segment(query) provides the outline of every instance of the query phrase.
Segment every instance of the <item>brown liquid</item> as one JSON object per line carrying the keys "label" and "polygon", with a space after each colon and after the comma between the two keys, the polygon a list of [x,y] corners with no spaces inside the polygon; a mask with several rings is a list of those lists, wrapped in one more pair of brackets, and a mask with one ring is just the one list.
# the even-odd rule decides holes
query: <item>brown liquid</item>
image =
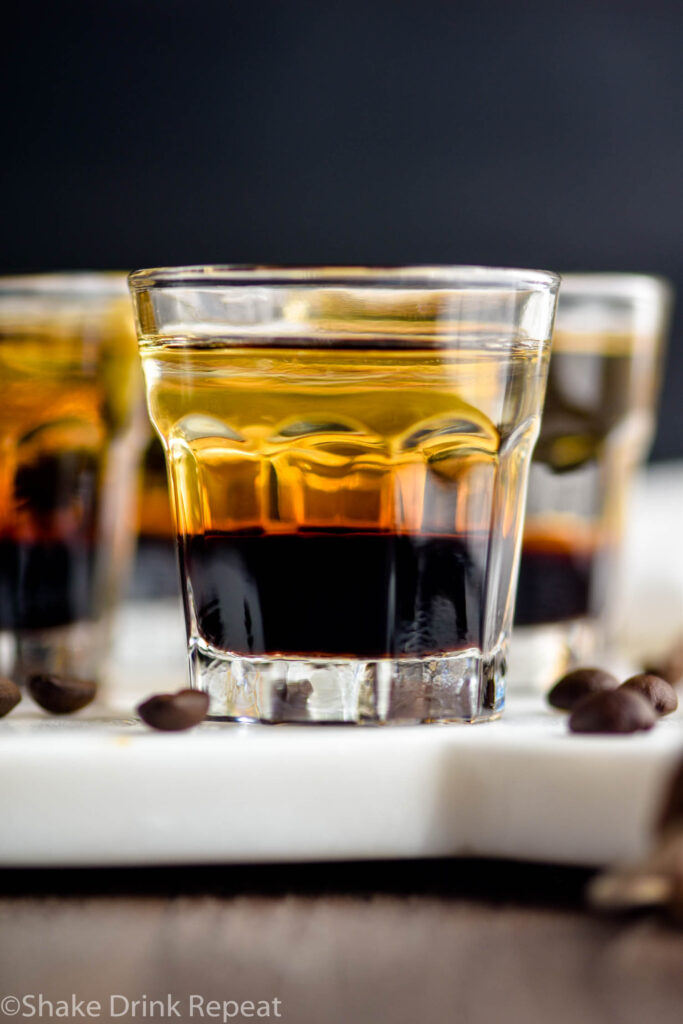
{"label": "brown liquid", "polygon": [[423,655],[496,643],[511,604],[511,582],[524,481],[524,460],[537,428],[538,391],[542,383],[545,355],[540,345],[498,346],[494,339],[474,349],[402,348],[392,351],[379,348],[233,347],[224,340],[194,347],[187,338],[142,346],[152,417],[166,442],[179,535],[188,621],[210,647],[244,654]]}
{"label": "brown liquid", "polygon": [[543,538],[538,538],[529,533],[525,538],[522,552],[515,609],[515,624],[521,626],[549,622],[559,622],[582,617],[588,614],[591,604],[591,589],[597,553],[576,542],[554,544]]}
{"label": "brown liquid", "polygon": [[623,528],[628,479],[646,449],[652,432],[656,357],[651,338],[628,334],[555,331],[541,430],[531,470],[515,618],[515,625],[543,624],[602,614],[609,596],[609,577]]}
{"label": "brown liquid", "polygon": [[41,313],[39,307],[17,316],[3,308],[0,317],[0,375],[3,385],[0,420],[0,629],[40,629],[97,617],[107,596],[103,561],[105,532],[118,529],[115,522],[105,530],[102,522],[109,517],[116,521],[114,498],[120,485],[114,454],[129,429],[137,390],[134,338],[128,301],[112,300],[108,310],[65,309],[60,313]]}
{"label": "brown liquid", "polygon": [[200,637],[214,648],[244,655],[276,654],[378,658],[404,656],[423,657],[482,645],[482,601],[487,552],[487,537],[428,536],[336,529],[284,534],[208,534],[181,539],[180,546],[187,601],[194,608]]}

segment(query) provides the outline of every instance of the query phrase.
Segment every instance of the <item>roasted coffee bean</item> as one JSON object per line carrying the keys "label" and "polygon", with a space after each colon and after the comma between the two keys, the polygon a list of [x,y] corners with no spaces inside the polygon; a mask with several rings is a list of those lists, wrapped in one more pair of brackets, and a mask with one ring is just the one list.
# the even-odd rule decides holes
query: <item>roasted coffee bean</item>
{"label": "roasted coffee bean", "polygon": [[619,688],[584,697],[574,708],[569,719],[569,731],[580,733],[631,733],[652,728],[657,720],[657,716],[650,702],[641,694],[633,690]]}
{"label": "roasted coffee bean", "polygon": [[11,680],[7,678],[0,677],[0,719],[8,714],[21,700],[21,692],[18,686]]}
{"label": "roasted coffee bean", "polygon": [[97,692],[97,685],[95,681],[54,674],[33,675],[28,682],[28,690],[35,701],[48,712],[59,715],[73,713],[83,708],[92,702]]}
{"label": "roasted coffee bean", "polygon": [[641,673],[631,677],[622,684],[622,688],[629,689],[639,692],[649,700],[658,715],[668,715],[678,708],[678,698],[672,685],[664,679],[653,674]]}
{"label": "roasted coffee bean", "polygon": [[673,829],[677,829],[683,832],[683,758],[674,770],[666,791],[657,823],[657,829],[660,833]]}
{"label": "roasted coffee bean", "polygon": [[619,686],[619,680],[611,674],[599,668],[586,667],[571,671],[558,680],[547,695],[547,700],[553,707],[563,710],[571,711],[579,701],[590,695],[613,690]]}
{"label": "roasted coffee bean", "polygon": [[173,694],[158,694],[151,697],[137,707],[137,712],[144,723],[155,729],[163,731],[182,731],[196,726],[205,718],[209,705],[209,695],[201,691],[189,689],[183,689]]}

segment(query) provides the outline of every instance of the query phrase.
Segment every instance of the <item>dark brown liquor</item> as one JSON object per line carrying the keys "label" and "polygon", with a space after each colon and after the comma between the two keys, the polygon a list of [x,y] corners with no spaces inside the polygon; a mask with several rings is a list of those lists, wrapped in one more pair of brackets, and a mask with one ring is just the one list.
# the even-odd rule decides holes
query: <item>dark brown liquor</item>
{"label": "dark brown liquor", "polygon": [[0,539],[0,630],[36,630],[68,625],[82,620],[95,618],[99,610],[93,585],[95,574],[95,552],[93,547],[76,539],[60,541],[23,543]]}
{"label": "dark brown liquor", "polygon": [[186,600],[191,589],[192,606],[188,603],[188,619],[194,612],[200,637],[213,648],[243,655],[277,655],[375,658],[408,656],[422,657],[481,646],[482,636],[481,609],[487,547],[486,536],[441,536],[344,529],[321,529],[269,534],[262,531],[197,535],[181,539],[180,546]]}
{"label": "dark brown liquor", "polygon": [[593,571],[594,556],[578,548],[574,550],[545,548],[526,541],[523,547],[519,576],[515,612],[515,624],[519,626],[534,625],[542,623],[567,621],[588,615],[591,608],[591,586]]}
{"label": "dark brown liquor", "polygon": [[[29,448],[28,457],[17,460],[11,485],[11,513],[0,535],[0,629],[31,630],[68,625],[82,619],[95,618],[99,611],[93,590],[95,567],[95,549],[93,540],[99,509],[98,463],[95,451],[68,447],[73,426],[63,426],[59,436],[64,450],[40,451],[40,438],[35,449]],[[56,432],[48,429],[54,442]]]}

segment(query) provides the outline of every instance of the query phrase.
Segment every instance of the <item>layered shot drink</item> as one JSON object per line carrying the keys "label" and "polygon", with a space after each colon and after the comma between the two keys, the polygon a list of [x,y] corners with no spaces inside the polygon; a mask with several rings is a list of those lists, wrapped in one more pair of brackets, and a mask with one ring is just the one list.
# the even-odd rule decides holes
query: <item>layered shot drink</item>
{"label": "layered shot drink", "polygon": [[557,315],[541,431],[532,462],[510,667],[515,685],[547,686],[573,664],[607,655],[614,631],[620,575],[620,556],[632,477],[648,450],[653,432],[662,348],[670,300],[669,290],[663,282],[642,275],[564,275]]}
{"label": "layered shot drink", "polygon": [[489,719],[501,712],[529,456],[538,433],[557,280],[552,274],[461,269],[290,271],[226,267],[132,274],[151,417],[166,447],[177,527],[193,686],[209,691],[213,716],[240,720],[379,722]]}
{"label": "layered shot drink", "polygon": [[98,679],[105,661],[108,617],[128,564],[133,538],[137,432],[141,429],[139,374],[132,314],[123,274],[62,274],[0,279],[0,377],[3,386],[0,407],[0,624],[2,671],[20,680],[45,670]]}

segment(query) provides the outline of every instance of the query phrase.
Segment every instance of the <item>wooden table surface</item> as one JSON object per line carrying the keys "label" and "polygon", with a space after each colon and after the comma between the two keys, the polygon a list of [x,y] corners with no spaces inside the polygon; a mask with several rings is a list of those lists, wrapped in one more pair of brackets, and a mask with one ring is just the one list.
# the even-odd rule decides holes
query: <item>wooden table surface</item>
{"label": "wooden table surface", "polygon": [[[601,1022],[620,1024],[678,1024],[683,1018],[683,935],[651,916],[604,918],[589,915],[582,901],[588,871],[497,861],[438,860],[254,867],[202,867],[126,870],[1,871],[0,876],[0,997],[40,993],[54,1002],[72,997],[102,1002],[102,1020],[140,1020],[143,1007],[115,1018],[109,1011],[111,994],[133,999],[176,998],[180,1014],[155,1019],[201,1019],[187,1007],[190,994],[221,1003],[280,999],[270,1014],[298,1024],[369,1022],[483,1024],[567,1024]],[[20,1018],[0,1012],[0,1021]]]}

